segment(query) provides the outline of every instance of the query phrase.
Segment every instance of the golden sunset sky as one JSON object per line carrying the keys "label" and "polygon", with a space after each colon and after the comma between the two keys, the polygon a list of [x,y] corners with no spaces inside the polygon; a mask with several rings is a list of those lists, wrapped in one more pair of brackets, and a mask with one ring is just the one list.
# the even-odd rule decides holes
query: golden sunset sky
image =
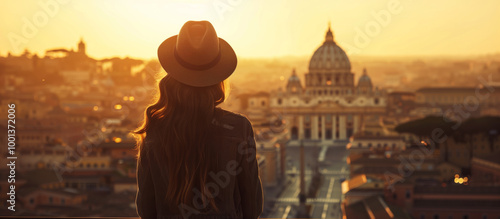
{"label": "golden sunset sky", "polygon": [[100,58],[118,56],[122,57],[155,58],[157,47],[167,37],[177,34],[183,23],[189,20],[209,20],[215,27],[220,37],[228,41],[232,45],[239,56],[245,58],[289,56],[310,56],[323,41],[330,20],[336,42],[350,54],[374,56],[425,56],[448,55],[482,55],[500,52],[500,0],[439,0],[312,0],[308,1],[300,0],[143,0],[139,1],[125,0],[36,0],[32,1],[2,1],[0,9],[0,55],[5,56],[9,50],[14,54],[21,54],[25,48],[42,56],[47,49],[60,48],[75,48],[81,36],[87,44],[87,52],[91,57]]}

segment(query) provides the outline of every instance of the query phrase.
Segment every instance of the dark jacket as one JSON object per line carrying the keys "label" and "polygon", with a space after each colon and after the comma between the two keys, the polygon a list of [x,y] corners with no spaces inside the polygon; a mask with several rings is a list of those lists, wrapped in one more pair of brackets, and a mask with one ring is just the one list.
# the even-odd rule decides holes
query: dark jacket
{"label": "dark jacket", "polygon": [[[215,150],[217,162],[216,166],[217,170],[210,171],[212,179],[219,178],[217,185],[219,191],[215,198],[216,205],[219,209],[219,214],[212,210],[207,212],[189,207],[183,207],[185,214],[189,218],[258,218],[263,208],[263,195],[258,164],[256,158],[256,149],[253,130],[250,122],[246,117],[217,108],[212,127],[216,136],[207,145]],[[168,212],[164,199],[168,185],[165,175],[160,169],[154,154],[147,148],[158,146],[146,136],[145,142],[137,168],[137,176],[138,190],[136,200],[137,212],[141,218],[183,218],[182,215]],[[225,181],[227,176],[230,180]]]}

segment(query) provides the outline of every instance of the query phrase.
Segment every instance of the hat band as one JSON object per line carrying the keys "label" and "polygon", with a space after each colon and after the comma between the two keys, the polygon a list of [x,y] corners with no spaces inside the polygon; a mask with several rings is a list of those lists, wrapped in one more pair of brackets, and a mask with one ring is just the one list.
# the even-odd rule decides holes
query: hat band
{"label": "hat band", "polygon": [[174,49],[174,56],[178,63],[182,66],[189,69],[194,70],[200,70],[198,71],[209,69],[213,67],[220,61],[221,55],[220,48],[218,55],[210,62],[206,64],[201,65],[197,65],[191,64],[183,60],[178,54],[176,49]]}

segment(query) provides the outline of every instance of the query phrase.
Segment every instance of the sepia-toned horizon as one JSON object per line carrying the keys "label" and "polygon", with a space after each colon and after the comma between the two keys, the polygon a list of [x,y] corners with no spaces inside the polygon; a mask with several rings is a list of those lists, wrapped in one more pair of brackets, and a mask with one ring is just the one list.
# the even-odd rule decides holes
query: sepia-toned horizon
{"label": "sepia-toned horizon", "polygon": [[156,56],[157,45],[169,36],[176,35],[182,24],[188,20],[208,20],[214,24],[219,36],[231,43],[239,56],[245,58],[267,58],[289,56],[309,57],[314,50],[323,42],[323,35],[330,21],[335,40],[349,55],[370,56],[412,57],[417,56],[470,56],[500,54],[500,30],[496,27],[500,26],[500,2],[491,0],[481,2],[463,1],[459,3],[447,0],[439,2],[399,0],[380,0],[367,3],[360,0],[346,2],[321,0],[314,3],[295,1],[275,1],[271,2],[251,1],[203,1],[185,0],[136,2],[132,1],[51,1],[47,0],[27,3],[5,2],[0,17],[0,28],[4,35],[0,40],[0,55],[5,56],[9,52],[20,55],[25,49],[43,56],[46,50],[57,48],[75,48],[76,43],[82,38],[88,46],[88,54],[93,57],[100,58],[116,56],[150,59]]}

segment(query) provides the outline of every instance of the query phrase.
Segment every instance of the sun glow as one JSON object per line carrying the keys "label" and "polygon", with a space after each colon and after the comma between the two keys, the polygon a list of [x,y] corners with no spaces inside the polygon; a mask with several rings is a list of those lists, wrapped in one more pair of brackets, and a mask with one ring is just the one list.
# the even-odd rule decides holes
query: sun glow
{"label": "sun glow", "polygon": [[[36,2],[26,1],[21,3],[14,1],[3,2],[4,9],[0,15],[2,23],[2,32],[22,37],[20,45],[14,45],[8,36],[0,39],[1,56],[10,51],[14,54],[20,54],[26,48],[41,55],[48,49],[59,48],[75,48],[75,43],[82,37],[88,44],[88,52],[92,57],[99,58],[118,56],[149,58],[155,57],[157,46],[167,37],[178,34],[181,26],[188,20],[208,20],[214,25],[220,37],[229,42],[241,57],[270,57],[290,55],[309,56],[311,51],[318,47],[323,41],[328,22],[331,21],[335,40],[349,53],[354,52],[363,55],[396,55],[427,54],[431,55],[454,54],[479,54],[498,52],[500,32],[493,26],[500,26],[500,14],[496,13],[500,6],[500,2],[495,0],[484,0],[481,4],[471,1],[457,3],[451,0],[445,0],[437,2],[417,1],[400,1],[399,7],[383,25],[375,15],[390,10],[386,0],[365,1],[339,1],[319,0],[312,4],[306,1],[278,1],[192,0],[173,0],[169,1],[151,0],[140,1],[124,0],[111,0],[107,1],[90,0],[86,1],[67,1],[48,13]],[[365,31],[369,23],[379,22],[380,30],[375,34],[370,34],[363,45],[356,42],[360,35],[359,31]],[[48,18],[38,26],[32,17],[40,11]],[[27,24],[25,17],[33,27],[32,35],[22,34]],[[464,34],[463,29],[474,29]],[[426,11],[426,16],[421,15],[420,11]]]}

